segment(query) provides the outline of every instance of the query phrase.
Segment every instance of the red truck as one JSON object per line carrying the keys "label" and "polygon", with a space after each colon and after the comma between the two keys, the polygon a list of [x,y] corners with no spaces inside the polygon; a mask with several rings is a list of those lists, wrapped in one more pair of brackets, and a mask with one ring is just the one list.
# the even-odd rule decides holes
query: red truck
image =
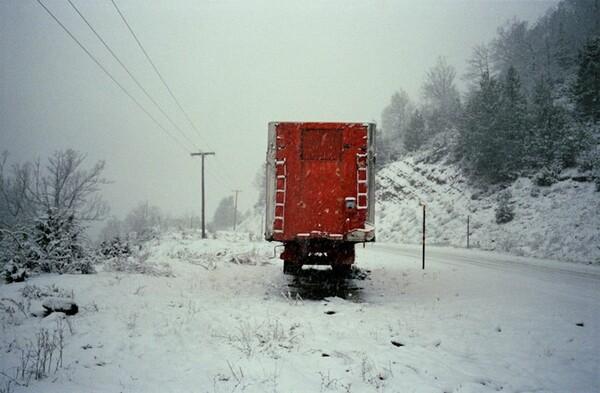
{"label": "red truck", "polygon": [[284,263],[284,273],[298,273],[304,265],[330,265],[335,272],[349,273],[355,258],[354,244],[375,241],[374,215],[375,193],[375,124],[369,123],[274,122],[270,122],[268,132],[266,202],[266,221],[265,240],[283,242],[284,249],[280,256]]}

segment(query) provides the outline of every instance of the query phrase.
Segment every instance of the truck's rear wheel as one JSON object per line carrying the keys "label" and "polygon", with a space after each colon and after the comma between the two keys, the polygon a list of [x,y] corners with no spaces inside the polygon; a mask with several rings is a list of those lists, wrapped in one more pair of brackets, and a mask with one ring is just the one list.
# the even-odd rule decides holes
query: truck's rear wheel
{"label": "truck's rear wheel", "polygon": [[302,269],[302,264],[294,262],[295,261],[288,261],[284,260],[283,266],[283,270],[284,274],[290,274],[295,275],[300,273]]}
{"label": "truck's rear wheel", "polygon": [[345,243],[335,244],[330,251],[330,258],[332,266],[350,266],[354,263],[355,259],[355,254],[354,243],[343,242]]}
{"label": "truck's rear wheel", "polygon": [[289,242],[284,244],[284,250],[280,257],[283,261],[283,270],[284,274],[297,274],[301,271],[302,267],[301,259],[302,251],[299,243],[295,242]]}
{"label": "truck's rear wheel", "polygon": [[351,275],[352,269],[352,265],[332,265],[332,271],[335,276],[340,277],[347,277]]}

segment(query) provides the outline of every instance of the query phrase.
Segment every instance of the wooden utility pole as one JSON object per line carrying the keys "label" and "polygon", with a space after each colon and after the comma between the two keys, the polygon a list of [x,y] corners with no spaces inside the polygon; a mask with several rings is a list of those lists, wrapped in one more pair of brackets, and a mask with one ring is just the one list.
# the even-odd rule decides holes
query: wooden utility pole
{"label": "wooden utility pole", "polygon": [[238,193],[242,191],[240,190],[231,190],[235,193],[234,204],[234,216],[233,229],[235,232],[236,228],[236,223],[237,207]]}
{"label": "wooden utility pole", "polygon": [[202,204],[201,217],[202,225],[202,239],[206,239],[205,228],[205,193],[204,170],[204,162],[205,156],[210,155],[215,155],[215,152],[200,152],[196,153],[191,153],[191,156],[201,156],[202,160],[201,173],[201,182]]}

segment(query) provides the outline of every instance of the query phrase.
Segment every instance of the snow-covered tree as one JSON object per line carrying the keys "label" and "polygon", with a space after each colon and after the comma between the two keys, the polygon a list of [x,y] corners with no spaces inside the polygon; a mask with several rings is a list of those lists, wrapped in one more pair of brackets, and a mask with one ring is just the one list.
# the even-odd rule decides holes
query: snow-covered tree
{"label": "snow-covered tree", "polygon": [[425,125],[425,120],[421,112],[417,109],[412,115],[407,129],[405,134],[403,143],[405,148],[409,151],[414,151],[418,149],[427,141],[427,137]]}
{"label": "snow-covered tree", "polygon": [[455,125],[460,107],[460,96],[454,81],[456,74],[455,68],[448,64],[444,57],[438,57],[436,64],[428,71],[426,78],[421,88],[421,92],[424,104],[422,111],[426,120],[430,135],[436,134],[445,130]]}
{"label": "snow-covered tree", "polygon": [[158,207],[149,205],[148,202],[142,202],[128,213],[124,221],[125,232],[128,234],[134,233],[138,240],[146,240],[150,238],[154,235],[156,229],[160,227],[164,223],[164,219],[163,215]]}
{"label": "snow-covered tree", "polygon": [[507,190],[506,190],[498,195],[498,204],[495,211],[495,215],[496,223],[501,224],[508,223],[514,219],[514,202],[512,199],[512,194]]}
{"label": "snow-covered tree", "polygon": [[576,156],[574,149],[572,138],[569,138],[567,124],[567,114],[564,108],[556,105],[552,88],[548,83],[542,80],[536,84],[530,112],[530,121],[532,133],[532,137],[530,143],[530,156],[533,160],[532,165],[535,169],[551,165],[559,165],[561,168],[570,166],[574,164]]}
{"label": "snow-covered tree", "polygon": [[475,46],[472,50],[471,57],[467,59],[468,66],[463,78],[469,84],[471,89],[477,89],[482,79],[490,75],[491,59],[491,50],[489,45],[482,45]]}
{"label": "snow-covered tree", "polygon": [[493,75],[501,77],[505,75],[511,67],[518,75],[525,75],[529,76],[536,67],[537,59],[531,43],[528,29],[527,22],[513,18],[507,22],[497,30],[497,36],[491,43],[490,50],[490,55],[493,67]]}
{"label": "snow-covered tree", "polygon": [[83,229],[79,224],[72,212],[49,209],[44,216],[37,219],[35,225],[33,233],[34,250],[37,255],[38,260],[37,265],[42,272],[61,273],[79,271],[85,273],[89,273],[93,271],[90,260],[86,258],[84,248],[82,243]]}
{"label": "snow-covered tree", "polygon": [[48,158],[48,163],[44,168],[39,159],[33,162],[17,163],[12,166],[12,172],[7,174],[6,165],[8,154],[5,153],[0,163],[0,204],[1,222],[11,225],[18,221],[30,221],[40,217],[51,209],[60,213],[67,211],[72,212],[80,221],[89,221],[100,220],[105,217],[108,211],[107,205],[101,198],[98,192],[101,186],[109,182],[101,177],[105,165],[104,161],[99,161],[88,169],[84,169],[84,162],[87,156],[71,149],[64,151],[57,151]]}
{"label": "snow-covered tree", "polygon": [[400,89],[392,95],[390,103],[384,110],[382,114],[382,126],[378,130],[380,133],[377,138],[378,146],[377,148],[379,164],[384,164],[390,161],[398,159],[405,152],[403,141],[409,125],[411,115],[414,111],[414,106],[408,95],[403,89]]}
{"label": "snow-covered tree", "polygon": [[[216,230],[231,229],[233,228],[234,214],[234,200],[233,196],[223,197],[220,202],[216,209],[211,223],[211,227]],[[238,217],[242,216],[238,212]]]}
{"label": "snow-covered tree", "polygon": [[501,162],[503,147],[502,141],[498,132],[501,128],[501,119],[500,115],[502,106],[502,87],[498,80],[488,75],[481,80],[479,88],[471,93],[466,103],[459,129],[459,141],[458,146],[460,154],[469,165],[475,175],[494,182],[504,180],[497,177],[499,173],[497,165]]}
{"label": "snow-covered tree", "polygon": [[580,57],[579,65],[576,82],[574,88],[576,99],[577,108],[583,117],[597,122],[600,121],[600,35],[589,40],[584,49]]}
{"label": "snow-covered tree", "polygon": [[88,250],[83,232],[83,228],[73,213],[65,210],[49,209],[45,214],[35,219],[33,227],[25,227],[19,230],[4,230],[4,237],[1,242],[2,248],[0,255],[0,265],[4,266],[5,273],[12,271],[16,268],[26,271],[53,273],[73,273],[77,272],[87,274],[94,272],[93,263],[93,254]]}
{"label": "snow-covered tree", "polygon": [[502,93],[499,120],[498,138],[502,147],[500,162],[498,162],[499,178],[504,179],[512,179],[524,168],[527,151],[525,144],[527,140],[528,130],[529,125],[527,119],[527,102],[521,86],[521,82],[516,70],[510,66],[506,73],[502,86]]}
{"label": "snow-covered tree", "polygon": [[89,273],[93,271],[92,262],[93,256],[86,244],[82,222],[102,219],[109,210],[98,194],[100,186],[108,182],[101,176],[105,164],[101,160],[88,169],[84,168],[85,155],[70,149],[65,151],[58,151],[49,157],[47,165],[43,166],[39,160],[14,164],[9,172],[6,167],[8,153],[4,154],[0,160],[0,268],[62,273],[69,272]]}

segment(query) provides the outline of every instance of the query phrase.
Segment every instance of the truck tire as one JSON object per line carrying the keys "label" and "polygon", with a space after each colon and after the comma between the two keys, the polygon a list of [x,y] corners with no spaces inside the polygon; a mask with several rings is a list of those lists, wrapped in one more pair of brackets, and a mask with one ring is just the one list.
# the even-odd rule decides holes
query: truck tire
{"label": "truck tire", "polygon": [[339,264],[337,265],[332,265],[332,270],[333,274],[337,277],[341,277],[345,278],[350,276],[352,271],[352,265],[348,264]]}
{"label": "truck tire", "polygon": [[285,261],[284,259],[283,269],[283,273],[286,274],[296,275],[300,273],[302,270],[302,265],[297,263],[295,263],[292,261]]}

